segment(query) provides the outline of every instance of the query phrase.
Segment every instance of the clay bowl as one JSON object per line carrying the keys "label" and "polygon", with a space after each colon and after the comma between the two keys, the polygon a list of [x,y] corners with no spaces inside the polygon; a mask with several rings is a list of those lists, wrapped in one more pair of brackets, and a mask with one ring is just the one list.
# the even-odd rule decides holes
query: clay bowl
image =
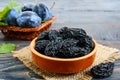
{"label": "clay bowl", "polygon": [[30,49],[32,53],[32,59],[35,65],[38,66],[38,67],[48,71],[51,72],[57,73],[68,74],[79,72],[87,68],[92,65],[92,64],[94,61],[97,49],[97,44],[95,40],[93,40],[95,46],[92,52],[82,57],[72,58],[67,59],[61,58],[57,58],[46,56],[38,52],[34,49],[36,41],[37,38],[36,38],[32,40],[30,44]]}

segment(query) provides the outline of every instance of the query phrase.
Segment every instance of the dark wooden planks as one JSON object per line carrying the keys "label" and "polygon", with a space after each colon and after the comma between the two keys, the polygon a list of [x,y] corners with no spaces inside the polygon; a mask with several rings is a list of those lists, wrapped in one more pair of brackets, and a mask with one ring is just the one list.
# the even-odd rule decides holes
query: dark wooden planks
{"label": "dark wooden planks", "polygon": [[41,79],[43,78],[39,76],[34,73],[25,66],[24,66],[22,62],[15,58],[13,58],[12,54],[3,54],[1,55],[0,56],[0,80],[2,79],[7,80],[28,80],[37,79]]}

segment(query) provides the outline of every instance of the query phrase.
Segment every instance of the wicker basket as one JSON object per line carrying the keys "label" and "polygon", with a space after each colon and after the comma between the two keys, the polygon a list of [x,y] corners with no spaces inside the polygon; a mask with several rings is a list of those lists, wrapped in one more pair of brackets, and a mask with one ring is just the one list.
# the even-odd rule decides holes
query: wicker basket
{"label": "wicker basket", "polygon": [[43,23],[36,27],[32,28],[24,28],[13,26],[0,26],[0,29],[1,31],[4,35],[6,37],[18,39],[27,40],[31,40],[38,36],[40,33],[44,31],[49,29],[52,23],[56,18],[57,17],[52,17],[51,19]]}

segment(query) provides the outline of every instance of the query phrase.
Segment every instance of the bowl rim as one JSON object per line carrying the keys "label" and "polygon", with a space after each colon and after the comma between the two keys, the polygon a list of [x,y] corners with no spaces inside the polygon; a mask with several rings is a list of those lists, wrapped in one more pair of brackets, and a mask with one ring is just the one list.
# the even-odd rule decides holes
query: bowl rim
{"label": "bowl rim", "polygon": [[67,61],[65,62],[69,61],[73,61],[85,59],[89,57],[90,56],[91,56],[96,53],[97,49],[97,44],[95,40],[93,38],[92,40],[95,46],[93,50],[88,54],[84,56],[80,57],[73,58],[69,58],[65,59],[67,58],[62,58],[50,57],[45,55],[38,52],[34,49],[35,45],[35,41],[37,40],[37,37],[33,39],[30,44],[30,49],[32,53],[38,55],[36,56],[40,56],[45,59],[59,61]]}

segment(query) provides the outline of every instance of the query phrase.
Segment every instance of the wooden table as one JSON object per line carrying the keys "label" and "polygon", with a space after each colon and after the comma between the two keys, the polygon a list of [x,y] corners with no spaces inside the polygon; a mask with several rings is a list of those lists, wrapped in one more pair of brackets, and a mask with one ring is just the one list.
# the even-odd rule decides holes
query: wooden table
{"label": "wooden table", "polygon": [[[57,18],[57,19],[51,27],[51,29],[58,29],[65,26],[72,27],[81,28],[85,29],[90,36],[94,37],[94,38],[97,42],[106,46],[107,46],[119,49],[120,51],[120,15],[119,10],[120,12],[120,6],[119,8],[120,1],[118,0],[113,0],[115,1],[109,0],[69,0],[57,0],[55,5],[53,9],[52,10],[55,16],[56,14]],[[41,79],[43,78],[37,75],[32,71],[25,67],[22,62],[15,58],[13,58],[11,53],[7,54],[0,54],[0,80],[4,79],[5,80],[28,80]],[[4,37],[0,32],[0,43],[3,43],[8,42],[16,44],[18,46],[17,49],[18,50],[24,47],[29,45],[30,41],[15,40],[13,39],[4,38]],[[101,80],[119,80],[120,78],[120,60],[119,60],[115,62],[115,67],[113,75],[111,77],[103,79]],[[42,0],[42,1],[47,3],[50,7],[54,1],[55,0],[45,0],[47,1]],[[7,0],[0,3],[2,4],[1,7],[5,6],[1,3],[7,4],[5,2],[9,1]],[[17,0],[20,2],[24,2],[26,1]],[[31,2],[33,1],[31,0],[30,0]],[[92,79],[95,80],[97,79]]]}

